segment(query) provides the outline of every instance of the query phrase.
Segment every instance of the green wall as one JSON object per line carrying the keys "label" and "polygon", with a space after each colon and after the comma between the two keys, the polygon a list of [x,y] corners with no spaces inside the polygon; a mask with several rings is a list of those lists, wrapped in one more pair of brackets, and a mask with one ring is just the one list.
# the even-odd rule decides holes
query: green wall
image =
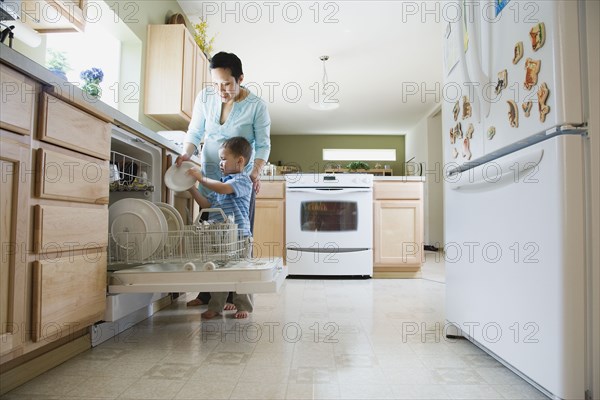
{"label": "green wall", "polygon": [[391,166],[394,175],[404,175],[405,147],[405,139],[403,135],[285,135],[271,135],[271,142],[272,147],[269,160],[273,165],[281,161],[283,165],[298,165],[303,172],[313,172],[317,169],[322,172],[326,164],[332,163],[323,161],[322,156],[322,150],[326,148],[349,149],[377,149],[396,148],[397,162],[385,161],[350,160],[335,162],[344,166],[352,161],[366,161],[373,168],[377,162],[383,165],[386,164]]}

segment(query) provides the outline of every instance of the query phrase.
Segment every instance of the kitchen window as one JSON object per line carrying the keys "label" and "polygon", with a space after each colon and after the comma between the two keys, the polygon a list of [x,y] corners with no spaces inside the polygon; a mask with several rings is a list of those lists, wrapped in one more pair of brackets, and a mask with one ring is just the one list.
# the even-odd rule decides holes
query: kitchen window
{"label": "kitchen window", "polygon": [[362,160],[375,161],[396,161],[396,149],[323,149],[323,160],[328,161]]}
{"label": "kitchen window", "polygon": [[[59,52],[65,55],[68,66],[65,74],[68,81],[80,87],[84,85],[80,76],[81,72],[93,67],[102,69],[104,77],[100,85],[102,91],[100,100],[135,120],[139,119],[141,96],[140,98],[142,62],[142,42],[123,20],[116,15],[113,9],[100,2],[96,5],[101,8],[101,17],[86,24],[85,32],[65,33],[47,33],[46,47],[54,52]],[[46,65],[52,53],[47,51]]]}

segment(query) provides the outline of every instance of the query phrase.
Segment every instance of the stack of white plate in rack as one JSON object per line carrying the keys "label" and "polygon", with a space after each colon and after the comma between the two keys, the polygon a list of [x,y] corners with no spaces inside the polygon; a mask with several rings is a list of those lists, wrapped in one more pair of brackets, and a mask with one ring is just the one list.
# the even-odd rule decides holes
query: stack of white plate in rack
{"label": "stack of white plate in rack", "polygon": [[127,198],[118,201],[109,207],[109,232],[116,248],[117,258],[121,261],[140,261],[157,258],[165,258],[174,252],[181,242],[181,233],[184,228],[183,219],[177,210],[169,204],[161,203],[156,204],[142,199]]}

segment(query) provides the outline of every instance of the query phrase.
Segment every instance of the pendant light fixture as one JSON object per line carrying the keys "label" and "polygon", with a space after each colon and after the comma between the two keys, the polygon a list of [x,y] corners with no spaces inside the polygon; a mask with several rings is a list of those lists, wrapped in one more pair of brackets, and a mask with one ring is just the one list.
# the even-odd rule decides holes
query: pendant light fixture
{"label": "pendant light fixture", "polygon": [[326,89],[330,83],[329,83],[325,64],[329,57],[330,56],[325,55],[320,57],[323,64],[323,74],[321,91],[318,95],[317,99],[315,99],[319,101],[309,103],[309,107],[314,110],[325,111],[333,110],[339,108],[339,101],[331,96],[336,92],[329,91],[329,95],[327,94]]}

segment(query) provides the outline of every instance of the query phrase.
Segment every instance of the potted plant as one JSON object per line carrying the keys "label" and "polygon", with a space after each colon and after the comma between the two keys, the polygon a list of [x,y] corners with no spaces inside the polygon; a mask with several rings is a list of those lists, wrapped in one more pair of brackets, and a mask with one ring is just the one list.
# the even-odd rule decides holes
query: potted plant
{"label": "potted plant", "polygon": [[209,60],[210,56],[210,52],[212,51],[215,38],[215,36],[209,39],[207,32],[208,25],[207,21],[203,20],[204,19],[200,18],[200,22],[194,25],[194,29],[195,31],[194,35],[194,39],[197,44]]}
{"label": "potted plant", "polygon": [[66,73],[71,69],[68,62],[65,52],[55,50],[51,48],[47,49],[48,56],[48,60],[46,66],[50,71],[64,79],[67,80]]}
{"label": "potted plant", "polygon": [[83,79],[84,83],[82,90],[90,95],[94,97],[101,97],[101,89],[99,85],[102,81],[104,76],[103,71],[99,68],[92,67],[92,68],[82,71],[80,75],[81,79]]}
{"label": "potted plant", "polygon": [[347,168],[351,171],[364,170],[368,170],[370,169],[369,165],[365,162],[359,161],[355,161],[350,163],[345,167]]}

